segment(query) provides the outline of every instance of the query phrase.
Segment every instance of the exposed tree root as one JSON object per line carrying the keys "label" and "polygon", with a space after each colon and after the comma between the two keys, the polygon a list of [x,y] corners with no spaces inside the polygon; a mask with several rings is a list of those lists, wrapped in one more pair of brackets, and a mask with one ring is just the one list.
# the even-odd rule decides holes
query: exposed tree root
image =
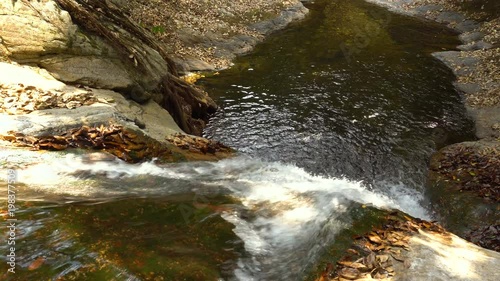
{"label": "exposed tree root", "polygon": [[[177,70],[166,52],[149,32],[130,20],[122,11],[113,5],[109,5],[108,1],[92,0],[55,0],[64,10],[68,11],[74,22],[87,31],[103,38],[121,54],[124,62],[128,63],[133,68],[139,68],[139,70],[146,71],[150,62],[149,54],[137,51],[141,44],[145,44],[158,52],[168,65],[168,72],[163,74],[162,82],[152,91],[162,98],[156,100],[161,106],[168,110],[181,129],[190,134],[200,135],[211,113],[216,112],[216,105],[207,94],[178,78]],[[134,91],[145,91],[140,87],[135,87]],[[125,31],[129,34],[124,34],[121,30]]]}

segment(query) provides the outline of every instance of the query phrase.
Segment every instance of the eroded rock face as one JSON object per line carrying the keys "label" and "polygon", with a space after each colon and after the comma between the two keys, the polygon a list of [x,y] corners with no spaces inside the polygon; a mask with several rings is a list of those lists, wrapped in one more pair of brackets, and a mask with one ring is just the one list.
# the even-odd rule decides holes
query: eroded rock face
{"label": "eroded rock face", "polygon": [[142,104],[152,99],[170,112],[177,124],[187,133],[200,134],[209,114],[215,111],[216,105],[207,95],[177,79],[175,70],[167,55],[147,31],[135,23],[130,21],[120,8],[124,5],[123,1],[82,1],[76,0],[14,1],[0,0],[0,56],[5,60],[11,60],[26,64],[38,65],[49,71],[52,76],[65,83],[117,91],[126,97]]}
{"label": "eroded rock face", "polygon": [[[63,150],[77,147],[95,150],[104,150],[126,161],[139,162],[157,157],[163,161],[200,160],[215,160],[231,156],[232,150],[218,143],[204,139],[185,135],[168,112],[152,100],[142,104],[126,99],[120,94],[114,91],[87,87],[79,88],[65,84],[53,78],[47,71],[37,68],[0,62],[0,99],[0,150],[9,154],[18,145],[43,150]],[[73,136],[80,136],[78,142],[73,142]],[[128,132],[131,139],[122,138]]]}
{"label": "eroded rock face", "polygon": [[[100,37],[90,34],[74,24],[69,13],[61,8],[56,1],[14,1],[0,0],[0,7],[4,14],[0,16],[0,36],[9,58],[22,63],[35,63],[45,68],[61,81],[69,83],[77,83],[95,87],[109,89],[128,88],[137,83],[149,90],[154,89],[167,71],[167,65],[160,55],[146,46],[140,47],[141,43],[131,40],[131,44],[138,45],[137,51],[149,54],[150,62],[143,73],[129,67],[122,62],[122,56],[108,43]],[[125,36],[134,37],[115,26],[109,26],[116,32]]]}
{"label": "eroded rock face", "polygon": [[498,188],[500,184],[500,141],[483,139],[479,141],[458,143],[446,147],[433,155],[430,164],[430,170],[428,182],[428,195],[441,221],[450,231],[475,243],[493,249],[498,248],[498,244],[490,242],[488,231],[483,234],[483,230],[498,226],[498,208],[500,208],[500,194]]}
{"label": "eroded rock face", "polygon": [[69,83],[86,85],[100,88],[113,89],[130,87],[133,83],[131,78],[124,68],[116,67],[117,65],[121,65],[121,62],[117,60],[104,59],[98,56],[52,56],[54,57],[45,58],[40,60],[40,65],[52,73],[59,80]]}
{"label": "eroded rock face", "polygon": [[0,0],[0,7],[0,36],[2,39],[2,44],[7,51],[7,55],[15,59],[24,60],[32,60],[48,54],[62,52],[68,49],[72,37],[77,30],[77,26],[72,23],[71,18],[67,12],[61,10],[54,1],[16,1]]}
{"label": "eroded rock face", "polygon": [[[17,113],[4,110],[5,100],[0,100],[0,134],[5,135],[10,131],[27,135],[58,135],[71,128],[108,123],[143,131],[145,135],[161,142],[171,135],[182,132],[167,111],[152,101],[142,105],[126,99],[119,93],[104,89],[78,88],[64,84],[50,76],[46,71],[33,67],[21,66],[0,62],[0,73],[6,73],[0,77],[1,91],[14,91],[21,96],[28,91],[32,91],[30,99],[36,101],[46,96],[50,100],[55,99],[54,103],[49,103],[43,108],[38,108],[36,103],[33,110],[27,110],[20,102],[16,108]],[[64,107],[59,105],[66,96],[75,101],[83,101],[74,108],[67,108],[67,102]],[[141,129],[136,123],[147,124]],[[85,103],[90,97],[94,101],[90,103]]]}

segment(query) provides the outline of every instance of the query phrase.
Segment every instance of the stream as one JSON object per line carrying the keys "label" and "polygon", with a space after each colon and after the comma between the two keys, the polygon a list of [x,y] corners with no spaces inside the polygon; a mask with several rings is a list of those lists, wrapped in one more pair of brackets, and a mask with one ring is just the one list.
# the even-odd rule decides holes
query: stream
{"label": "stream", "polygon": [[[473,124],[466,116],[461,97],[452,84],[454,77],[450,70],[431,56],[432,52],[454,49],[459,42],[455,33],[437,24],[395,14],[361,0],[322,0],[308,6],[310,13],[304,21],[294,24],[264,40],[251,54],[238,58],[232,68],[210,75],[198,82],[221,106],[205,129],[205,136],[222,142],[238,151],[237,157],[216,162],[201,162],[160,165],[150,162],[133,165],[114,160],[88,161],[85,151],[36,154],[20,151],[16,155],[17,161],[34,161],[40,164],[16,170],[18,193],[16,252],[17,270],[15,275],[3,275],[7,280],[305,280],[324,250],[335,241],[337,234],[356,225],[369,225],[379,210],[397,209],[419,218],[432,219],[434,211],[424,193],[429,155],[444,145],[473,138]],[[0,241],[0,252],[8,252],[5,234]],[[1,274],[7,271],[7,264],[1,263]],[[0,188],[5,195],[7,187],[2,181]]]}

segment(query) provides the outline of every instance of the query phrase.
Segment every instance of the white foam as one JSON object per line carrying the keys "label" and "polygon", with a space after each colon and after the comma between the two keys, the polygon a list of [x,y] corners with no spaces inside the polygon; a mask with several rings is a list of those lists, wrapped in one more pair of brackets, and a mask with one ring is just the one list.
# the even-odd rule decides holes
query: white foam
{"label": "white foam", "polygon": [[[179,191],[202,191],[207,188],[223,188],[230,191],[233,196],[240,199],[245,208],[252,214],[252,219],[244,218],[236,211],[223,213],[221,217],[235,225],[234,232],[244,241],[246,250],[251,256],[241,258],[239,267],[235,272],[235,276],[243,278],[271,279],[280,276],[298,274],[310,260],[315,258],[319,250],[334,237],[335,233],[347,225],[343,218],[353,202],[377,207],[398,209],[417,217],[428,218],[427,211],[419,204],[422,195],[403,186],[392,186],[380,191],[370,190],[361,183],[343,178],[330,178],[312,175],[298,167],[277,162],[265,162],[261,160],[241,157],[214,162],[192,163],[159,166],[152,162],[133,165],[118,161],[108,161],[86,162],[81,156],[69,155],[63,158],[54,159],[51,163],[45,163],[33,166],[19,172],[19,181],[34,184],[44,183],[45,187],[80,195],[86,192],[89,197],[96,191],[90,188],[82,192],[81,186],[72,184],[79,181],[78,175],[83,172],[99,175],[115,181],[117,187],[128,178],[153,176],[169,179],[157,186],[142,186],[137,189],[113,189],[113,185],[106,190],[99,190],[113,195],[141,190],[160,195],[165,194],[173,189],[173,178],[193,183],[185,186],[192,189]],[[295,272],[286,268],[296,268]]]}

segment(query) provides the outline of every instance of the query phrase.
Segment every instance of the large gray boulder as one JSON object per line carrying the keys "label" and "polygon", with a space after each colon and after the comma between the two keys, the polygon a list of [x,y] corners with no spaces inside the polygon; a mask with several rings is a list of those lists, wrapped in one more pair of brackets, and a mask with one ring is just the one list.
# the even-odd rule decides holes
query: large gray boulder
{"label": "large gray boulder", "polygon": [[[138,84],[146,91],[150,91],[156,88],[168,71],[168,64],[160,54],[117,25],[108,26],[110,30],[129,41],[130,46],[139,53],[147,55],[148,59],[144,64],[143,68],[139,69],[123,62],[123,54],[118,52],[115,47],[101,37],[86,31],[74,24],[70,14],[59,6],[56,1],[16,1],[0,0],[0,36],[2,40],[2,47],[4,55],[17,62],[40,65],[61,81],[69,83],[86,85],[99,88],[127,90]],[[131,60],[134,54],[130,54]]]}
{"label": "large gray boulder", "polygon": [[199,135],[208,119],[209,114],[215,111],[216,105],[206,94],[188,85],[179,79],[170,59],[163,49],[149,33],[136,23],[131,21],[123,11],[124,1],[72,0],[21,1],[0,0],[0,61],[12,60],[24,64],[37,65],[49,71],[52,76],[63,82],[70,84],[113,90],[139,103],[145,103],[152,99],[162,107],[168,110],[174,119],[185,132]]}
{"label": "large gray boulder", "polygon": [[2,44],[7,52],[6,55],[17,60],[33,60],[42,56],[66,51],[70,45],[71,39],[77,30],[77,26],[72,23],[71,18],[67,12],[61,10],[54,1],[20,1],[0,0],[0,36],[2,39]]}
{"label": "large gray boulder", "polygon": [[152,100],[142,105],[126,99],[118,93],[108,90],[87,88],[83,89],[67,85],[53,78],[47,71],[34,67],[23,66],[0,62],[0,77],[0,91],[8,91],[4,87],[15,86],[23,83],[25,89],[29,87],[39,89],[33,96],[33,100],[37,100],[37,96],[62,94],[73,97],[74,101],[83,100],[92,95],[94,102],[89,105],[79,105],[71,108],[65,107],[52,106],[43,110],[36,110],[13,115],[0,113],[0,135],[9,135],[11,131],[29,136],[58,135],[72,129],[84,126],[94,126],[104,124],[113,124],[141,132],[146,136],[160,142],[165,142],[166,138],[182,132],[168,112]]}

